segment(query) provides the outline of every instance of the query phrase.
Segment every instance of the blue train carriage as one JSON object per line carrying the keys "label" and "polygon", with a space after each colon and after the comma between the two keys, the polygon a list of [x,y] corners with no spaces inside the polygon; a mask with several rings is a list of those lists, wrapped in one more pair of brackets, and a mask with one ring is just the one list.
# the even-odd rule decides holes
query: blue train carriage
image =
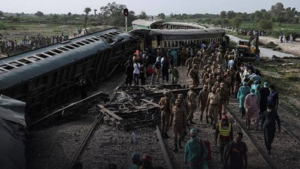
{"label": "blue train carriage", "polygon": [[111,28],[94,33],[49,46],[23,53],[6,58],[0,59],[0,93],[15,99],[26,102],[26,115],[33,119],[42,117],[48,111],[54,109],[73,98],[79,94],[78,90],[79,82],[84,76],[87,80],[88,88],[97,88],[97,84],[109,76],[114,72],[122,67],[128,59],[135,51],[138,46],[138,39],[127,33],[123,33],[117,28]]}
{"label": "blue train carriage", "polygon": [[140,49],[152,49],[154,53],[157,48],[161,48],[165,53],[169,49],[179,49],[185,45],[189,45],[194,44],[199,45],[203,42],[209,43],[212,42],[220,42],[225,49],[229,43],[229,38],[225,35],[225,31],[222,29],[173,29],[169,30],[165,29],[138,29],[129,32],[139,37],[140,43]]}

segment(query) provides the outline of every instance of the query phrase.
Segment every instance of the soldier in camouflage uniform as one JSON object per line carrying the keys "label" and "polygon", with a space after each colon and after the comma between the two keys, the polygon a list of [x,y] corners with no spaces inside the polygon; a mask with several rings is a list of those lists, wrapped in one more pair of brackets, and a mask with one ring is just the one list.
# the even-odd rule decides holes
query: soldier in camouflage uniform
{"label": "soldier in camouflage uniform", "polygon": [[192,69],[190,70],[189,74],[193,81],[193,84],[196,88],[199,84],[198,69],[196,64],[194,64]]}
{"label": "soldier in camouflage uniform", "polygon": [[197,96],[195,92],[194,91],[194,86],[192,86],[191,85],[190,90],[187,94],[187,97],[189,109],[190,112],[189,113],[188,120],[190,124],[197,124],[192,121],[194,114],[194,112],[196,109],[197,104],[196,97]]}
{"label": "soldier in camouflage uniform", "polygon": [[172,113],[174,117],[173,122],[174,141],[174,145],[175,147],[173,151],[176,152],[178,151],[177,145],[178,139],[178,134],[179,136],[179,148],[182,149],[181,141],[183,141],[184,133],[184,129],[185,123],[184,118],[185,120],[185,114],[186,114],[184,109],[181,105],[181,103],[180,99],[176,99],[175,104],[175,105],[172,110]]}
{"label": "soldier in camouflage uniform", "polygon": [[200,69],[200,66],[201,60],[199,55],[197,55],[197,56],[193,58],[193,65],[196,65],[198,70]]}
{"label": "soldier in camouflage uniform", "polygon": [[[205,85],[203,87],[203,91],[202,89],[199,93],[198,104],[198,108],[201,104],[201,108],[200,111],[201,109],[200,119],[202,122],[203,114],[203,113],[206,107],[208,96],[209,94],[208,87],[209,86]],[[206,114],[206,121],[208,124],[208,114]]]}
{"label": "soldier in camouflage uniform", "polygon": [[184,127],[185,134],[186,136],[186,132],[187,122],[188,124],[187,118],[189,114],[189,109],[187,101],[185,100],[183,94],[179,94],[178,97],[179,100],[180,98],[182,108],[183,108],[185,112]]}
{"label": "soldier in camouflage uniform", "polygon": [[186,66],[188,67],[187,76],[188,78],[189,73],[193,66],[192,62],[193,64],[193,59],[191,56],[190,58],[186,60],[185,65]]}
{"label": "soldier in camouflage uniform", "polygon": [[171,115],[172,107],[172,102],[169,95],[169,92],[165,91],[164,94],[165,96],[161,98],[159,102],[159,106],[161,106],[161,129],[163,138],[169,138],[168,134],[167,133],[169,125],[170,113]]}
{"label": "soldier in camouflage uniform", "polygon": [[224,75],[224,80],[226,84],[227,89],[229,93],[228,94],[230,95],[231,88],[233,88],[233,86],[232,79],[233,81],[232,76],[230,70],[228,70]]}
{"label": "soldier in camouflage uniform", "polygon": [[179,70],[178,72],[177,68],[173,67],[173,65],[171,65],[170,73],[172,76],[172,84],[177,84],[179,77]]}
{"label": "soldier in camouflage uniform", "polygon": [[228,91],[225,87],[226,87],[224,83],[220,83],[220,88],[217,89],[217,94],[218,92],[220,96],[220,100],[219,115],[219,119],[221,119],[221,113],[225,111],[226,111],[226,106],[228,103],[229,102]]}
{"label": "soldier in camouflage uniform", "polygon": [[216,92],[216,88],[214,87],[213,86],[211,91],[212,92],[210,92],[208,97],[206,111],[210,112],[209,113],[209,117],[211,118],[211,124],[213,125],[213,129],[217,128],[216,127],[216,125],[218,121],[218,115],[219,111],[218,110],[220,103],[220,95]]}

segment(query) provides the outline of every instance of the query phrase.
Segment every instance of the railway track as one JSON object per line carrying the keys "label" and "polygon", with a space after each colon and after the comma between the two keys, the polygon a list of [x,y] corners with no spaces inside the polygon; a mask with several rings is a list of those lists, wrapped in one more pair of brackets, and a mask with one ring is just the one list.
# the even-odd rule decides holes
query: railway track
{"label": "railway track", "polygon": [[262,132],[257,132],[253,130],[247,130],[244,119],[239,118],[238,108],[235,100],[231,100],[229,105],[227,111],[234,119],[249,139],[251,143],[255,148],[258,154],[264,161],[268,166],[268,168],[276,169],[277,168],[299,168],[300,164],[299,158],[300,152],[300,143],[298,138],[290,131],[287,124],[283,124],[281,133],[276,132],[275,137],[272,146],[272,154],[268,156],[268,153],[265,147],[264,136]]}

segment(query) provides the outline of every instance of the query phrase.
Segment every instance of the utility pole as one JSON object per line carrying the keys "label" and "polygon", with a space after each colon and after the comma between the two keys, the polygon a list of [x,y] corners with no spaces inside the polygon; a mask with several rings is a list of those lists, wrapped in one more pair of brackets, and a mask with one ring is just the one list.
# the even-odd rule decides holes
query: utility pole
{"label": "utility pole", "polygon": [[126,7],[123,12],[123,13],[125,17],[125,29],[127,33],[127,17],[129,13],[128,9]]}

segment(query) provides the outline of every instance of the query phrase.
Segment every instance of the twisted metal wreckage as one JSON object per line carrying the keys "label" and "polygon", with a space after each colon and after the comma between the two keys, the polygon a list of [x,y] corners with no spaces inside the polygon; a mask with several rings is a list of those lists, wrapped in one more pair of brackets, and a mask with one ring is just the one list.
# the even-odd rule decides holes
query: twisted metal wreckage
{"label": "twisted metal wreckage", "polygon": [[[158,124],[160,117],[160,106],[157,104],[160,98],[164,96],[163,92],[168,90],[171,95],[172,101],[175,102],[176,96],[180,94],[186,95],[189,89],[184,86],[178,85],[147,85],[145,86],[137,86],[129,87],[121,86],[117,87],[109,102],[106,104],[97,104],[97,110],[104,115],[104,119],[105,123],[110,124],[121,130],[127,130],[145,127],[153,127]],[[196,88],[194,92],[199,92],[202,88]]]}

